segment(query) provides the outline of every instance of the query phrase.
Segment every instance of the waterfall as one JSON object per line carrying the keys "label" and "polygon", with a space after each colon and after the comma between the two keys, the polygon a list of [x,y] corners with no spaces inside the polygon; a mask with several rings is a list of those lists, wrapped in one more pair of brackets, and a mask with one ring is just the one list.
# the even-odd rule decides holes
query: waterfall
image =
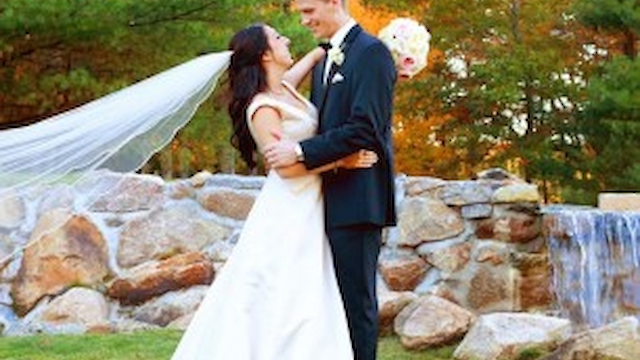
{"label": "waterfall", "polygon": [[625,316],[631,315],[640,316],[640,212],[616,212],[593,210],[558,210],[548,212],[544,215],[546,235],[553,272],[553,288],[561,315],[570,319],[579,327],[590,328],[601,326]]}

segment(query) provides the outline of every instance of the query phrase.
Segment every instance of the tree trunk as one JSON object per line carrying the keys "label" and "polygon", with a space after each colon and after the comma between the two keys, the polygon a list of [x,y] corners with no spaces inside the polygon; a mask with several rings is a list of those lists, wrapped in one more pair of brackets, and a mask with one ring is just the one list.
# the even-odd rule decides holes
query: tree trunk
{"label": "tree trunk", "polygon": [[638,39],[637,38],[636,34],[630,29],[626,29],[624,33],[625,33],[625,40],[623,46],[623,50],[626,56],[627,55],[630,59],[635,59],[637,55],[637,51],[636,44]]}

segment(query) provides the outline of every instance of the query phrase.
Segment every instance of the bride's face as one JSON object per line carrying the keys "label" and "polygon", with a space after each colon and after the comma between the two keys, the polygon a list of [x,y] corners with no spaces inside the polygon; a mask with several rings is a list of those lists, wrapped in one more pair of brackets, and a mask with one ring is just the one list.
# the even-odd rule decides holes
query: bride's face
{"label": "bride's face", "polygon": [[294,62],[289,49],[290,40],[286,37],[279,34],[276,30],[269,26],[265,26],[264,29],[266,35],[269,48],[265,54],[265,61],[271,61],[288,69]]}

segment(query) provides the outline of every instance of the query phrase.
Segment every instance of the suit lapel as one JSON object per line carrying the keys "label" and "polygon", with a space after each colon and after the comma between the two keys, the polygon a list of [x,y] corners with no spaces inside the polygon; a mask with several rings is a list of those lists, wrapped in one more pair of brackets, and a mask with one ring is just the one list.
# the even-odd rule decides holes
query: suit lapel
{"label": "suit lapel", "polygon": [[325,90],[322,83],[322,76],[324,69],[324,64],[319,63],[313,68],[312,81],[311,102],[315,105],[317,109],[320,109],[321,103],[324,96]]}
{"label": "suit lapel", "polygon": [[[320,99],[320,103],[318,104],[319,114],[320,119],[322,119],[323,110],[326,103],[327,98],[332,85],[332,80],[334,76],[341,67],[336,64],[332,62],[327,78],[326,85],[324,84],[322,76],[320,79],[320,85],[322,89]],[[356,39],[358,34],[363,30],[359,25],[355,25],[348,33],[340,47],[345,55],[345,59],[347,58],[349,49],[354,40]],[[323,62],[321,74],[324,74],[326,61]]]}

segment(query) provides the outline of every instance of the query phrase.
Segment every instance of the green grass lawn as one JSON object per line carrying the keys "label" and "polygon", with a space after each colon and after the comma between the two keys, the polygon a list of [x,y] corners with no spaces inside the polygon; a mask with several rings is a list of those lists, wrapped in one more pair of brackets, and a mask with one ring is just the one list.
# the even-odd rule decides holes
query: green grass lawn
{"label": "green grass lawn", "polygon": [[[163,331],[141,332],[129,334],[85,335],[78,336],[64,335],[53,336],[47,335],[24,337],[0,337],[0,359],[7,360],[150,360],[169,359],[181,336],[181,332],[177,331],[161,330]],[[455,346],[420,352],[409,352],[403,349],[397,338],[389,337],[381,339],[379,346],[379,353],[378,360],[440,360],[451,359]]]}

